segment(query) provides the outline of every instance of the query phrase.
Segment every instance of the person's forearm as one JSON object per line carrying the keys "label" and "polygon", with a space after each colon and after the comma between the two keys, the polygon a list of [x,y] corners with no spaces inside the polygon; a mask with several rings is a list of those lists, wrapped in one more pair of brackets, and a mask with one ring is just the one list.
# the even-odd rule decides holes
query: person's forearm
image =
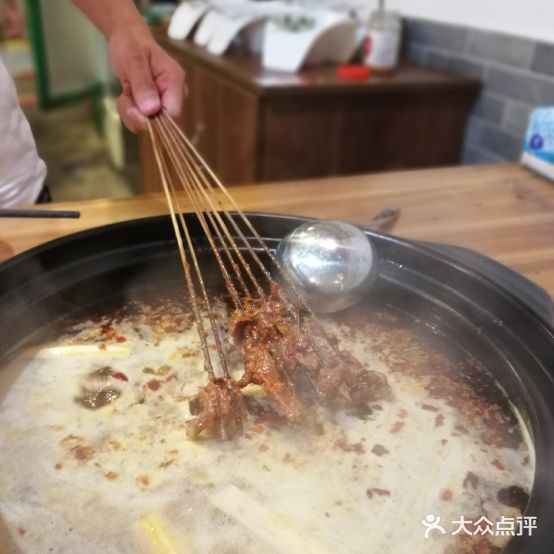
{"label": "person's forearm", "polygon": [[122,91],[118,99],[118,111],[123,122],[132,132],[139,132],[147,128],[147,118],[163,111],[173,117],[177,117],[181,111],[185,90],[185,72],[156,42],[148,26],[131,0],[73,0],[73,2],[106,37],[111,68],[121,83]]}
{"label": "person's forearm", "polygon": [[139,25],[148,28],[140,15],[132,0],[73,0],[73,3],[81,9],[85,14],[105,36],[106,38],[110,37],[115,29],[122,26],[128,26]]}

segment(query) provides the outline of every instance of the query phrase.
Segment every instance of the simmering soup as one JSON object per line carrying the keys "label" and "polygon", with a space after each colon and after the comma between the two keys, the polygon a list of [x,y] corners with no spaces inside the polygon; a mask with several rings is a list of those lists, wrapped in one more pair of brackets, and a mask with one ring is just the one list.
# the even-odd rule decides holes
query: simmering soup
{"label": "simmering soup", "polygon": [[[365,411],[330,410],[314,401],[303,424],[292,425],[281,416],[259,386],[250,385],[243,390],[248,414],[243,434],[227,442],[204,436],[188,439],[186,422],[192,420],[190,401],[207,381],[199,341],[188,305],[173,301],[135,302],[68,324],[58,336],[28,350],[2,370],[6,390],[0,406],[0,511],[17,550],[26,553],[146,553],[153,552],[228,553],[266,552],[299,553],[488,553],[500,551],[511,538],[496,532],[497,522],[520,518],[532,485],[534,470],[533,448],[514,408],[478,360],[452,347],[439,349],[427,330],[391,310],[349,312],[322,320],[327,332],[338,338],[340,348],[354,355],[364,366],[385,376],[390,392],[368,403]],[[225,342],[232,375],[239,378],[243,370],[237,348]],[[225,326],[229,312],[222,300],[217,304],[218,324]],[[456,533],[461,517],[471,523]],[[488,520],[492,532],[480,533]]]}

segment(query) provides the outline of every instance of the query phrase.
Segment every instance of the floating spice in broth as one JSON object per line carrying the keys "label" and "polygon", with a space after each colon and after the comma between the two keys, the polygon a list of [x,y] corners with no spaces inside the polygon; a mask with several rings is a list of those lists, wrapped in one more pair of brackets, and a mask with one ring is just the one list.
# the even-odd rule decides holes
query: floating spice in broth
{"label": "floating spice in broth", "polygon": [[84,407],[91,410],[96,410],[113,403],[121,396],[121,392],[117,389],[108,387],[94,390],[95,389],[83,388],[80,394],[75,398],[75,402]]}

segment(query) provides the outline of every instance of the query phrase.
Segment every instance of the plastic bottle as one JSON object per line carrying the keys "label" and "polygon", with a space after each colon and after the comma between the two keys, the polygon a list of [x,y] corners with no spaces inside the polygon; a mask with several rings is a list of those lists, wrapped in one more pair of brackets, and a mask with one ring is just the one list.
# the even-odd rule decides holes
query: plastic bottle
{"label": "plastic bottle", "polygon": [[371,14],[367,24],[367,36],[365,41],[364,50],[365,63],[371,68],[374,74],[386,75],[394,72],[398,65],[399,60],[402,29],[402,21],[399,13],[385,10],[385,0],[379,0],[379,7],[374,11]]}

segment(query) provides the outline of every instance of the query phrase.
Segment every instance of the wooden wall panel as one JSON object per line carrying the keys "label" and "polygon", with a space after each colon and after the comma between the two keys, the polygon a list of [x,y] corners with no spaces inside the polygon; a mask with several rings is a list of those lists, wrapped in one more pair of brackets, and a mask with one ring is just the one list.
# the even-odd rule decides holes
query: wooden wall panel
{"label": "wooden wall panel", "polygon": [[[256,100],[253,96],[226,82],[200,67],[195,67],[186,71],[189,78],[189,93],[179,123],[210,167],[224,183],[229,185],[256,181],[256,159],[258,114]],[[143,192],[151,192],[163,190],[156,170],[151,147],[148,137],[141,137],[140,142]]]}
{"label": "wooden wall panel", "polygon": [[336,175],[421,167],[432,167],[459,163],[465,123],[471,100],[467,94],[386,94],[382,95],[322,98],[297,97],[292,99],[275,99],[268,105],[265,115],[265,144],[262,160],[261,180],[275,180]]}

